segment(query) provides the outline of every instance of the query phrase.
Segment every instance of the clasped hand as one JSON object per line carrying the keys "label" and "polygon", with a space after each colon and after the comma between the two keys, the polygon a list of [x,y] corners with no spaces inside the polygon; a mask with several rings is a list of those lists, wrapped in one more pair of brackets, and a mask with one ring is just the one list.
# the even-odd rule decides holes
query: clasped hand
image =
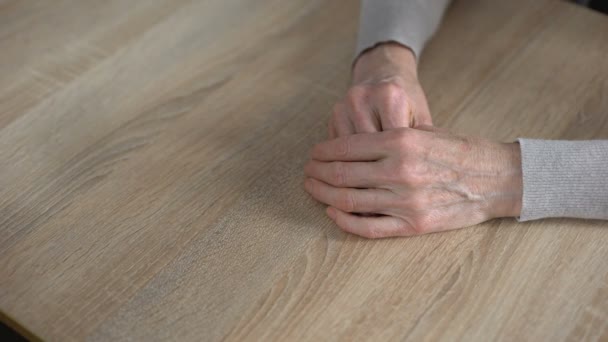
{"label": "clasped hand", "polygon": [[[472,225],[497,217],[518,216],[521,209],[522,184],[520,151],[516,143],[499,143],[479,138],[459,136],[432,126],[426,100],[415,75],[404,73],[390,66],[406,64],[394,62],[395,54],[387,56],[385,52],[381,57],[371,55],[364,66],[355,69],[355,88],[335,109],[329,127],[329,139],[314,146],[310,154],[311,159],[305,166],[305,189],[317,200],[328,205],[327,214],[342,230],[369,238],[416,235],[454,229]],[[357,82],[357,77],[366,73],[358,71],[379,62],[380,67],[369,67],[375,71],[375,76]]]}

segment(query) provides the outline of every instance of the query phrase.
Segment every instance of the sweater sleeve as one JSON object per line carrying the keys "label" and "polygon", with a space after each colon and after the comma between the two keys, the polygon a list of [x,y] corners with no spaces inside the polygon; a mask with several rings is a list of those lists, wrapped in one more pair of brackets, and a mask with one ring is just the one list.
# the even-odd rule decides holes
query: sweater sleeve
{"label": "sweater sleeve", "polygon": [[520,221],[525,221],[549,217],[564,217],[598,219],[608,219],[608,140],[580,141],[539,140],[531,139],[518,139],[521,147],[523,179],[523,195]]}
{"label": "sweater sleeve", "polygon": [[361,0],[360,24],[356,52],[355,56],[359,56],[362,52],[380,43],[387,42],[396,42],[410,48],[418,59],[425,44],[435,32],[450,0]]}

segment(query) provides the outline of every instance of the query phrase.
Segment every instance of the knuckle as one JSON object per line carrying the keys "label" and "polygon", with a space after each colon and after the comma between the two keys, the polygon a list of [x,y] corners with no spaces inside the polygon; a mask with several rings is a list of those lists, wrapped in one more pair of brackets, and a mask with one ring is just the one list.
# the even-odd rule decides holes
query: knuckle
{"label": "knuckle", "polygon": [[358,122],[364,121],[369,118],[369,115],[362,106],[357,103],[358,104],[353,104],[352,117],[352,118]]}
{"label": "knuckle", "polygon": [[354,212],[356,209],[356,204],[355,200],[353,196],[350,192],[344,192],[340,197],[338,201],[338,205],[342,208],[341,209],[347,212]]}
{"label": "knuckle", "polygon": [[344,163],[340,162],[334,162],[333,165],[333,173],[332,180],[336,186],[345,186],[347,183],[346,167],[345,167]]}
{"label": "knuckle", "polygon": [[416,142],[415,141],[415,135],[408,129],[400,129],[397,133],[396,142],[400,148],[410,148],[414,146]]}
{"label": "knuckle", "polygon": [[339,157],[347,157],[350,155],[351,143],[351,136],[348,135],[343,137],[343,138],[339,140],[337,148],[337,153]]}
{"label": "knuckle", "polygon": [[400,85],[393,81],[383,82],[380,89],[385,98],[391,100],[399,100],[405,95],[403,90]]}
{"label": "knuckle", "polygon": [[394,150],[402,151],[406,151],[415,145],[416,141],[415,142],[416,138],[411,129],[407,128],[401,128],[397,129],[391,130],[387,132],[387,142],[390,147]]}
{"label": "knuckle", "polygon": [[419,215],[413,219],[412,225],[412,229],[415,235],[423,235],[432,232],[432,223],[428,215]]}
{"label": "knuckle", "polygon": [[367,90],[362,89],[358,87],[350,90],[348,97],[348,105],[352,114],[354,118],[359,119],[363,119],[365,116],[365,103],[367,96]]}

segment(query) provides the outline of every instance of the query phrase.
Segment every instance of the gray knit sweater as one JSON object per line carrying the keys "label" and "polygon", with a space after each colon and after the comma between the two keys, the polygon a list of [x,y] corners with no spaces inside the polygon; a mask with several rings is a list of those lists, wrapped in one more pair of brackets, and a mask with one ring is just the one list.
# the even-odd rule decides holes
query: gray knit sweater
{"label": "gray knit sweater", "polygon": [[[600,219],[608,219],[608,140],[580,141],[567,141],[524,139],[518,139],[521,148],[523,177],[523,195],[520,221],[524,221],[550,217],[566,217]],[[419,56],[425,44],[437,29],[444,11],[449,4],[449,0],[361,0],[361,14],[357,50],[357,55],[379,43],[391,41],[400,43],[412,49],[415,55]]]}

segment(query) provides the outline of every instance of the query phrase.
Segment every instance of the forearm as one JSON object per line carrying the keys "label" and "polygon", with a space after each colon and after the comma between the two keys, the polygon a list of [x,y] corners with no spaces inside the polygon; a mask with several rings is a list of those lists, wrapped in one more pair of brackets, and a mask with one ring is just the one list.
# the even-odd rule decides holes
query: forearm
{"label": "forearm", "polygon": [[[352,87],[348,95],[360,94],[359,89],[376,85],[378,95],[375,99],[367,98],[363,101],[380,114],[382,121],[388,121],[388,126],[383,124],[376,129],[392,128],[398,123],[410,127],[415,127],[421,124],[433,124],[426,97],[418,79],[417,70],[417,59],[425,42],[432,36],[450,0],[362,0],[360,25],[356,58],[353,64]],[[401,98],[405,98],[407,105],[393,111],[385,102],[398,103]],[[410,118],[408,122],[403,121],[404,117]],[[336,125],[330,124],[330,131]],[[352,112],[346,116],[353,116]]]}
{"label": "forearm", "polygon": [[420,54],[425,44],[435,32],[448,5],[451,0],[361,0],[361,6],[359,32],[357,44],[356,56],[380,43],[387,42],[396,42],[410,48],[417,58]]}
{"label": "forearm", "polygon": [[599,219],[608,219],[608,140],[582,141],[560,141],[525,139],[519,139],[521,150],[523,177],[523,197],[520,221],[525,221],[548,217],[565,217]]}

